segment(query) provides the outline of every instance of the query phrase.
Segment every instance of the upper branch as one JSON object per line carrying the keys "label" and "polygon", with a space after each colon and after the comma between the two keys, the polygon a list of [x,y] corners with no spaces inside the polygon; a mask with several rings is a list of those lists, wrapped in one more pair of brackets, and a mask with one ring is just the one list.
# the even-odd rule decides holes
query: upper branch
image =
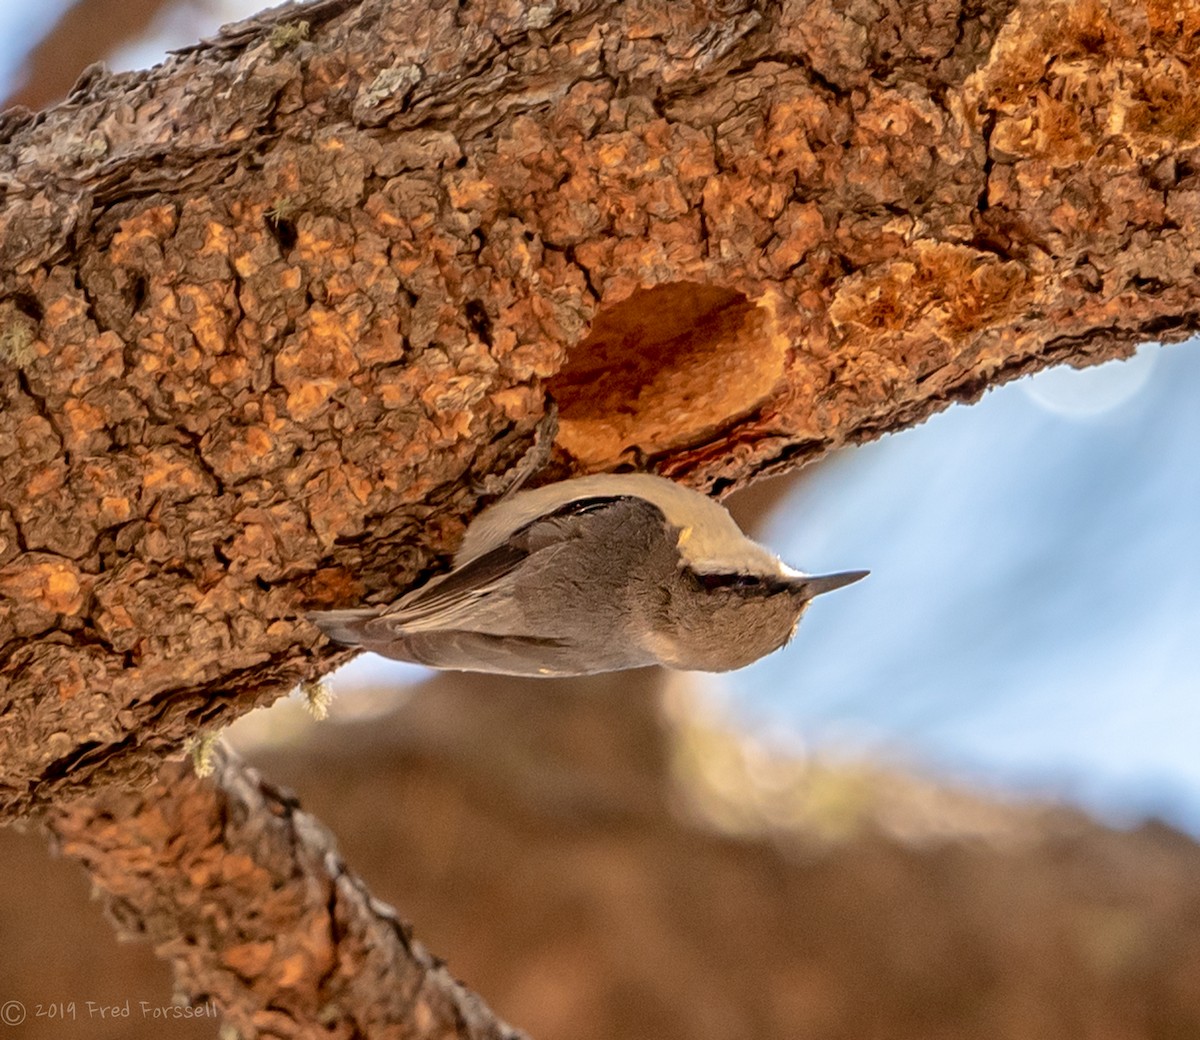
{"label": "upper branch", "polygon": [[0,813],[17,811],[99,776],[136,773],[195,728],[225,721],[333,660],[298,617],[302,607],[389,597],[453,546],[488,474],[509,467],[526,445],[550,391],[559,403],[558,471],[610,468],[625,458],[715,490],[910,423],[1005,379],[1060,360],[1087,363],[1195,329],[1200,308],[1200,16],[1193,0],[938,0],[846,6],[833,0],[706,0],[696,3],[328,0],[249,21],[147,73],[86,76],[62,106],[0,120]]}

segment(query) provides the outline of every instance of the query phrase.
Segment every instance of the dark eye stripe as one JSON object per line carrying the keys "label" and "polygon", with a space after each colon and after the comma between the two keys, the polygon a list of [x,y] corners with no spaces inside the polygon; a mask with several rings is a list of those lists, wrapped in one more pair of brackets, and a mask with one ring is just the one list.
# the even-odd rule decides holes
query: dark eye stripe
{"label": "dark eye stripe", "polygon": [[576,499],[566,503],[539,519],[554,517],[581,516],[601,511],[610,507],[615,503],[627,500],[632,496],[611,496],[598,496]]}
{"label": "dark eye stripe", "polygon": [[696,576],[706,589],[712,590],[727,588],[756,589],[764,587],[766,583],[763,577],[751,574],[739,573],[701,573]]}

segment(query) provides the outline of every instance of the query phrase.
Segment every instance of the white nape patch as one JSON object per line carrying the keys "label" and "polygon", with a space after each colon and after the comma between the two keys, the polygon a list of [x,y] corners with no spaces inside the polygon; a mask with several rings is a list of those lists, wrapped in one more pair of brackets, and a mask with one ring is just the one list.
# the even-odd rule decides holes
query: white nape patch
{"label": "white nape patch", "polygon": [[454,562],[457,567],[498,546],[521,527],[572,502],[593,497],[637,497],[653,505],[671,526],[680,530],[677,543],[682,562],[701,573],[750,573],[764,575],[780,575],[779,562],[771,552],[746,537],[726,509],[712,498],[673,481],[652,474],[602,474],[574,478],[514,494],[483,511],[469,526]]}

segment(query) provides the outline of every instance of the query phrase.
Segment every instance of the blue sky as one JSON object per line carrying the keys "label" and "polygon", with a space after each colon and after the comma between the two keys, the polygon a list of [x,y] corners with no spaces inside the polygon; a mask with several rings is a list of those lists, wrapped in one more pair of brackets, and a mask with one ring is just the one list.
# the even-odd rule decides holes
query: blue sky
{"label": "blue sky", "polygon": [[723,681],[719,694],[744,725],[778,739],[885,752],[954,775],[1069,795],[1114,818],[1155,811],[1200,833],[1200,596],[1200,476],[1195,447],[1200,441],[1200,344],[1143,347],[1134,360],[1083,371],[1059,369],[992,391],[977,406],[953,408],[916,428],[851,451],[812,475],[768,521],[762,539],[804,570],[871,567],[868,581],[817,601],[788,650]]}

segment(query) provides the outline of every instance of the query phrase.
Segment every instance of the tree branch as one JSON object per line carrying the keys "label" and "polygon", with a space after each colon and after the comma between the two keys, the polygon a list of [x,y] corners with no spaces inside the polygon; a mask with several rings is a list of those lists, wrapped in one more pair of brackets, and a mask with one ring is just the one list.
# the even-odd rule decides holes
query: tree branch
{"label": "tree branch", "polygon": [[166,4],[167,0],[129,0],[115,5],[99,0],[73,0],[41,38],[28,50],[23,63],[24,79],[9,96],[0,102],[0,109],[15,106],[38,108],[64,97],[86,67],[105,58],[122,44],[145,33],[152,20]]}
{"label": "tree branch", "polygon": [[146,73],[85,77],[62,106],[0,119],[0,815],[20,813],[102,780],[148,775],[162,753],[340,661],[300,618],[303,608],[390,599],[451,550],[479,503],[478,482],[516,462],[552,393],[561,411],[554,475],[633,462],[716,492],[921,419],[1000,382],[1062,360],[1083,365],[1195,330],[1200,309],[1200,105],[1192,6],[1092,0],[968,0],[847,8],[834,0],[713,0],[690,4],[325,1],[252,19]]}
{"label": "tree branch", "polygon": [[215,749],[213,782],[198,779],[188,765],[165,765],[156,784],[140,791],[110,786],[93,799],[54,809],[47,822],[67,855],[80,860],[104,895],[112,916],[125,936],[147,939],[174,965],[179,988],[197,1000],[213,1000],[242,1036],[316,1037],[397,1035],[468,1040],[519,1040],[524,1035],[499,1021],[478,997],[463,988],[411,935],[392,909],[372,898],[361,881],[345,868],[328,831],[224,748]]}

